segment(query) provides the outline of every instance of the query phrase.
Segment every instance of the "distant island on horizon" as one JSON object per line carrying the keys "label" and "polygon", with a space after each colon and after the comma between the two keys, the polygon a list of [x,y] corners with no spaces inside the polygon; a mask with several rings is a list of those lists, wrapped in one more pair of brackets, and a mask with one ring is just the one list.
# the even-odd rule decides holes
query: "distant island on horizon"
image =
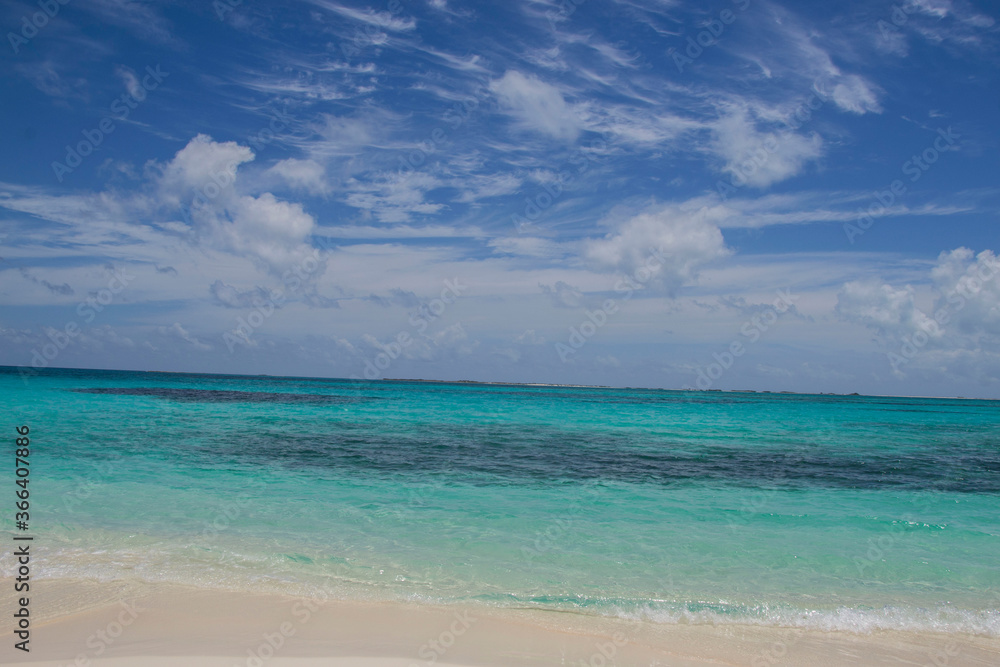
{"label": "distant island on horizon", "polygon": [[[721,389],[710,389],[704,390],[695,388],[687,389],[652,388],[644,387],[620,387],[608,385],[567,384],[555,383],[539,383],[496,381],[454,380],[443,380],[416,378],[382,378],[378,381],[454,384],[472,384],[502,386],[551,387],[615,389],[686,392],[695,391],[709,393],[754,393],[843,396],[863,396],[857,392],[842,394],[834,392],[825,392],[807,393],[782,390],[778,391],[766,390],[738,389],[725,390]],[[919,397],[923,398],[965,398],[963,397]]]}
{"label": "distant island on horizon", "polygon": [[669,388],[657,387],[595,385],[567,383],[519,382],[507,381],[453,380],[417,378],[377,378],[373,380],[358,378],[319,376],[278,375],[263,373],[234,373],[156,370],[146,369],[122,369],[63,367],[47,367],[43,369],[35,369],[29,366],[7,365],[0,365],[0,368],[15,369],[28,368],[35,373],[39,371],[58,371],[62,370],[77,371],[86,370],[116,372],[137,372],[155,374],[233,377],[257,377],[321,380],[373,382],[400,382],[481,385],[524,387],[548,387],[633,390],[679,392],[768,394],[775,395],[797,395],[896,398],[916,398],[1000,401],[1000,397],[996,398],[980,397],[879,394],[798,391],[780,390],[730,389]]}

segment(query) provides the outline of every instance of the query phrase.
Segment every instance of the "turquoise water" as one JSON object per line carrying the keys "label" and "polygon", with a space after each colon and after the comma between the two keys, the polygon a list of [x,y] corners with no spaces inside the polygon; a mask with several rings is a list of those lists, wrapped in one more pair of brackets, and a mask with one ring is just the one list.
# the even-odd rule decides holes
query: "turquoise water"
{"label": "turquoise water", "polygon": [[[1000,402],[990,401],[479,385],[56,370],[25,379],[9,368],[0,370],[0,396],[11,447],[16,424],[31,427],[31,533],[36,536],[35,576],[183,583],[237,590],[294,591],[319,586],[340,597],[559,609],[664,622],[748,623],[864,631],[883,628],[1000,634]],[[13,516],[5,510],[0,527],[14,532]],[[2,561],[0,574],[12,575],[11,561]]]}

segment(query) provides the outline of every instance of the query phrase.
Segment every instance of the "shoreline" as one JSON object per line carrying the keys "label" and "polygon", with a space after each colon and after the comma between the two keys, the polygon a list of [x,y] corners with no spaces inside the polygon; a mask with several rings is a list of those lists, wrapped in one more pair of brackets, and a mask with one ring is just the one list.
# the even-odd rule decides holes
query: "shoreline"
{"label": "shoreline", "polygon": [[[182,665],[186,667],[288,665],[363,665],[370,667],[429,665],[476,667],[498,667],[502,665],[656,665],[662,667],[708,665],[813,665],[942,664],[975,667],[1000,663],[1000,638],[957,634],[878,631],[867,634],[746,625],[664,624],[541,610],[456,607],[396,602],[373,602],[201,589],[173,584],[149,584],[137,589],[121,582],[45,579],[32,582],[32,617],[43,617],[45,609],[66,609],[31,625],[30,654],[15,650],[10,624],[0,630],[0,662],[6,665]],[[73,612],[72,599],[105,600],[99,606]],[[9,597],[0,606],[3,618],[11,618]]]}

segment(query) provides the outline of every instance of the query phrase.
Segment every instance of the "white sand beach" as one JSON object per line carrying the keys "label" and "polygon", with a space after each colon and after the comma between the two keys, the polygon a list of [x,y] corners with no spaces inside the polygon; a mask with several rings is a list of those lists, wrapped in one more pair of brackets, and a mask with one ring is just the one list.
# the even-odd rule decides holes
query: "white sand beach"
{"label": "white sand beach", "polygon": [[[440,607],[415,604],[358,602],[204,590],[168,585],[133,587],[114,582],[43,580],[32,583],[32,623],[29,654],[14,650],[10,622],[0,638],[0,661],[3,665],[150,667],[275,667],[350,666],[366,667],[560,665],[679,667],[701,665],[799,666],[880,665],[988,666],[1000,664],[1000,639],[977,636],[888,632],[857,634],[734,625],[666,625],[543,611]],[[12,618],[10,603],[5,598],[2,617]],[[97,606],[82,610],[85,600],[105,600]]]}

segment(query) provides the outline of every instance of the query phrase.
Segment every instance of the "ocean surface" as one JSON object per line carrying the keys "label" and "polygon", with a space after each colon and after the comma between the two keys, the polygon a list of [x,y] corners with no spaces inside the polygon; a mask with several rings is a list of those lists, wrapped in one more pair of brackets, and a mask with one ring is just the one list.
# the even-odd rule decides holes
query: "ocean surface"
{"label": "ocean surface", "polygon": [[[185,583],[206,587],[299,594],[321,588],[337,597],[559,610],[676,623],[740,623],[867,632],[883,628],[1000,635],[1000,401],[580,388],[227,376],[52,369],[23,379],[16,369],[0,368],[4,432],[12,450],[17,424],[31,427],[30,534],[35,535],[33,577]],[[15,533],[12,511],[3,510],[0,529]],[[4,489],[14,483],[11,460],[0,477]],[[13,576],[14,564],[0,559],[0,575]]]}

